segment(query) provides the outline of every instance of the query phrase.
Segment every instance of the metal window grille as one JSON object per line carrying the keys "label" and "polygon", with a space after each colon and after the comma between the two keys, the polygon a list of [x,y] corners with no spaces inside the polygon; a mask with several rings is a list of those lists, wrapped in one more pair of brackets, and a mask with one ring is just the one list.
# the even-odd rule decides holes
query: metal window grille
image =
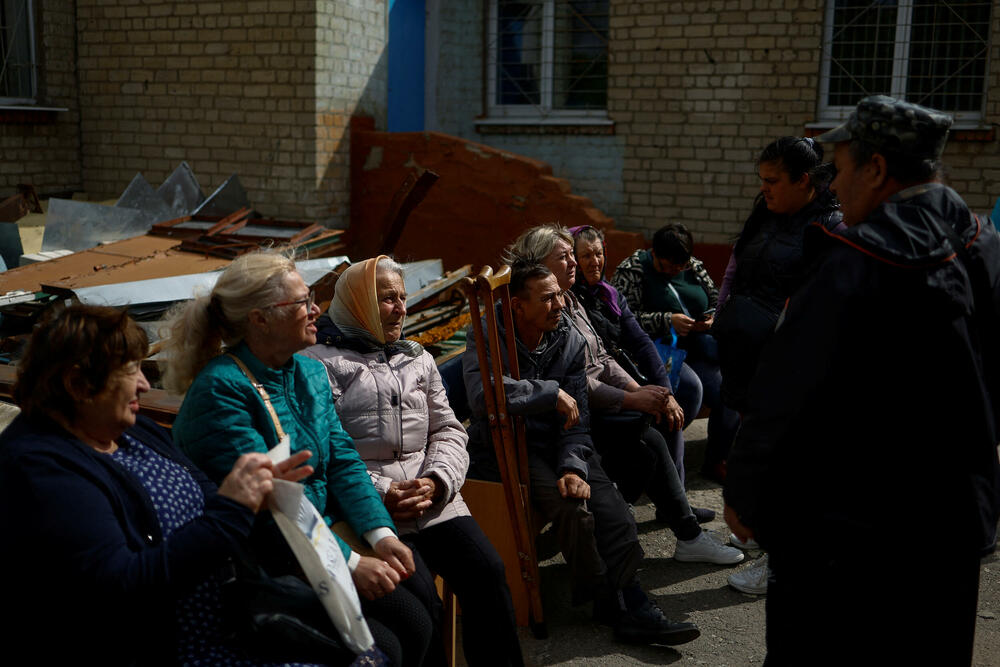
{"label": "metal window grille", "polygon": [[989,0],[831,0],[828,5],[822,83],[826,117],[844,117],[862,96],[884,94],[954,113],[958,120],[980,118],[983,108],[989,40],[991,4]]}
{"label": "metal window grille", "polygon": [[0,0],[0,101],[34,101],[36,86],[36,74],[34,52],[33,17],[31,0]]}
{"label": "metal window grille", "polygon": [[582,114],[605,110],[607,105],[608,27],[608,0],[493,0],[490,4],[488,55],[489,61],[489,97],[491,113],[546,116],[564,112]]}

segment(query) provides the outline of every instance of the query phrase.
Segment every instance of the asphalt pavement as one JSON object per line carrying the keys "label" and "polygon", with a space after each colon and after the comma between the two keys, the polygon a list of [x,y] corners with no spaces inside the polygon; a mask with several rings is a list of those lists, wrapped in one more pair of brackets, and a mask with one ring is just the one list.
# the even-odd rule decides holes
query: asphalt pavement
{"label": "asphalt pavement", "polygon": [[[635,506],[635,515],[646,558],[640,576],[642,584],[669,618],[695,622],[703,633],[697,640],[675,648],[621,645],[615,642],[610,629],[593,623],[589,606],[571,607],[567,568],[560,555],[543,562],[541,570],[542,590],[549,635],[548,639],[536,640],[525,627],[520,632],[523,653],[528,665],[706,665],[714,667],[761,666],[765,655],[764,633],[765,623],[764,597],[743,594],[727,586],[727,575],[746,564],[730,567],[673,561],[675,539],[670,529],[654,521],[654,510],[648,503]],[[1000,561],[995,554],[983,561],[974,662],[975,667],[1000,667]],[[704,452],[707,420],[697,420],[686,430],[688,485],[691,505],[716,509],[717,520],[702,526],[722,541],[730,535],[722,519],[721,487],[697,475]],[[928,576],[934,576],[933,541],[923,542],[901,544],[901,552],[927,560]],[[751,558],[761,552],[749,552]]]}

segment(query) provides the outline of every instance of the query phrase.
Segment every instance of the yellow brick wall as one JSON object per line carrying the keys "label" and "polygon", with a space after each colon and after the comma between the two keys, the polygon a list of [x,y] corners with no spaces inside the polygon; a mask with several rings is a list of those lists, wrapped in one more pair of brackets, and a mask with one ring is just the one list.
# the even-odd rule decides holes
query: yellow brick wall
{"label": "yellow brick wall", "polygon": [[[730,243],[740,230],[759,186],[754,164],[755,157],[774,137],[804,134],[806,124],[816,120],[825,2],[821,0],[716,0],[662,2],[611,0],[609,87],[609,111],[616,124],[616,134],[626,137],[624,168],[625,212],[617,226],[650,234],[668,221],[682,222],[694,231],[697,242]],[[952,184],[976,211],[988,209],[1000,193],[1000,141],[950,143],[945,156]],[[1000,122],[1000,12],[994,10],[987,122]]]}
{"label": "yellow brick wall", "polygon": [[82,184],[79,155],[79,116],[74,55],[75,30],[73,0],[47,0],[35,3],[36,59],[39,66],[37,106],[65,108],[69,110],[48,115],[43,121],[38,116],[31,122],[17,121],[0,122],[0,198],[14,193],[16,183],[32,184],[40,194],[79,190]]}
{"label": "yellow brick wall", "polygon": [[[207,195],[235,171],[258,211],[271,216],[317,220],[334,224],[346,224],[348,183],[343,173],[326,181],[321,177],[329,163],[347,163],[347,142],[330,140],[331,128],[342,128],[365,90],[357,82],[370,76],[370,59],[347,53],[332,66],[321,64],[331,49],[317,38],[334,40],[357,31],[355,26],[335,28],[336,20],[347,18],[340,11],[349,4],[382,6],[384,2],[318,2],[302,0],[275,0],[204,2],[171,2],[152,0],[77,0],[78,57],[84,185],[93,196],[116,196],[139,171],[155,186],[183,159],[191,165]],[[367,37],[366,46],[375,50],[379,39],[384,47],[386,29],[374,16],[378,29]],[[320,74],[330,67],[349,73],[351,77],[325,77]],[[337,97],[339,104],[329,105],[320,95]],[[318,164],[320,144],[324,147],[322,171]],[[323,11],[333,6],[333,21]]]}

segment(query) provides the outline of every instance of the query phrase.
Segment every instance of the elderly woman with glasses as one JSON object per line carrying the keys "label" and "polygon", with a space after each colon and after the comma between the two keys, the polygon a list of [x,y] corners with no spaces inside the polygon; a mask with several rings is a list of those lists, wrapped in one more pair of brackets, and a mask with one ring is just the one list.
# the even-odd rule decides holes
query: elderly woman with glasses
{"label": "elderly woman with glasses", "polygon": [[[273,250],[240,256],[220,277],[210,295],[188,302],[170,319],[170,335],[165,345],[169,361],[164,383],[168,390],[187,394],[173,427],[174,440],[209,477],[219,479],[238,457],[249,452],[267,452],[279,443],[275,419],[289,438],[292,454],[308,448],[314,473],[304,480],[305,495],[330,524],[343,520],[374,549],[376,556],[361,556],[338,537],[376,643],[396,665],[421,665],[428,650],[433,627],[428,610],[408,591],[396,585],[416,571],[411,550],[396,537],[394,524],[334,408],[323,364],[295,354],[316,342],[316,318],[320,314],[310,291],[288,256]],[[295,572],[294,560],[272,521],[264,520],[254,527],[253,551],[271,575]]]}
{"label": "elderly woman with glasses", "polygon": [[[718,291],[703,264],[692,256],[693,237],[684,225],[674,222],[663,227],[654,234],[651,249],[636,251],[618,266],[611,283],[625,299],[642,327],[654,341],[661,341],[668,346],[676,335],[677,346],[686,351],[686,359],[680,371],[678,386],[673,388],[679,404],[684,411],[686,427],[704,405],[710,408],[706,459],[711,459],[712,453],[728,451],[739,425],[739,415],[723,403],[721,396],[721,376],[716,342],[709,331],[713,323]],[[683,450],[672,453],[682,482],[684,478]]]}
{"label": "elderly woman with glasses", "polygon": [[[328,314],[319,319],[319,343],[304,352],[325,365],[338,414],[366,465],[371,478],[405,543],[452,587],[461,605],[464,655],[469,665],[523,665],[510,593],[505,578],[503,561],[473,518],[460,493],[469,463],[466,432],[450,407],[437,367],[429,352],[403,336],[407,297],[401,265],[385,255],[351,265],[338,280]],[[437,598],[433,583],[414,577],[408,585],[422,599]]]}

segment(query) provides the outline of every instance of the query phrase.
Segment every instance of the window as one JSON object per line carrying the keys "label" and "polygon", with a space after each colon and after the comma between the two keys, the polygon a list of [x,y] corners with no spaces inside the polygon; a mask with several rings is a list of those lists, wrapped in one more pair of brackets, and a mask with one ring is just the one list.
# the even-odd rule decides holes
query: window
{"label": "window", "polygon": [[31,0],[0,0],[0,104],[21,103],[33,103],[36,95],[36,77],[34,51],[34,33],[32,4]]}
{"label": "window", "polygon": [[990,24],[991,0],[828,0],[826,19],[820,97],[820,120],[835,121],[844,119],[863,96],[884,94],[953,113],[959,123],[975,124],[981,119],[985,97]]}
{"label": "window", "polygon": [[577,122],[588,119],[606,119],[608,56],[608,0],[491,0],[489,4],[487,57],[488,61],[487,92],[489,117],[510,120],[520,119],[532,122],[558,121]]}

